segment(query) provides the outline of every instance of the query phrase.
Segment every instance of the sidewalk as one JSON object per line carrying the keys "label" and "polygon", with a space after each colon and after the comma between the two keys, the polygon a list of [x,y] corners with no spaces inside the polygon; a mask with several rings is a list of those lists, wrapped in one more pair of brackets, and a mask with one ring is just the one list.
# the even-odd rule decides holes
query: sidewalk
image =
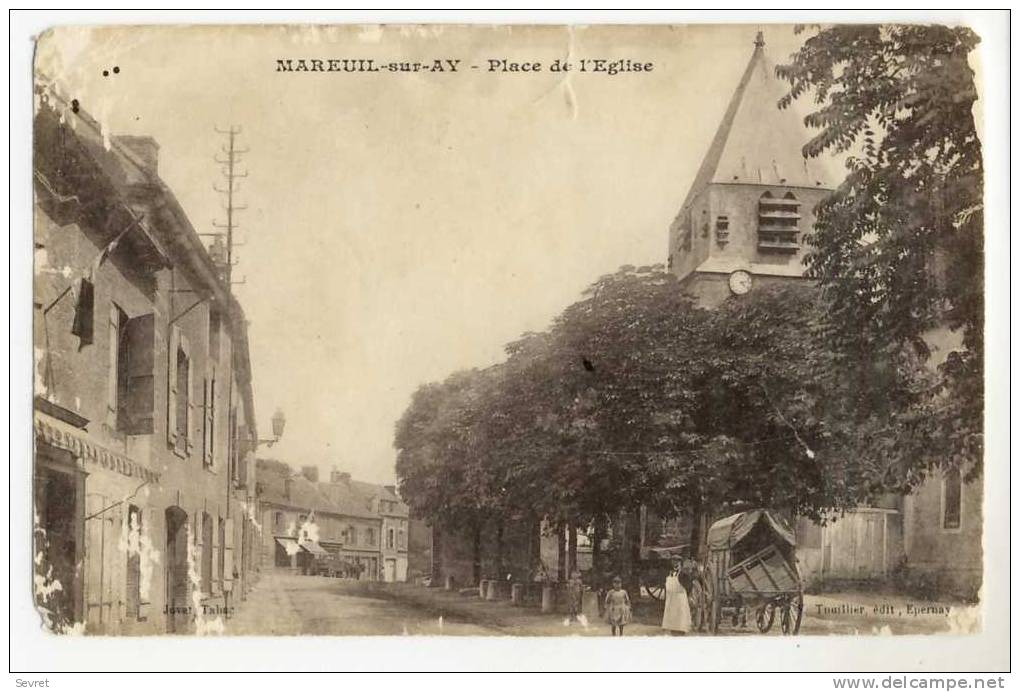
{"label": "sidewalk", "polygon": [[236,603],[233,615],[226,621],[224,634],[229,635],[258,635],[262,636],[285,635],[297,635],[302,633],[302,621],[289,596],[279,579],[274,579],[272,574],[262,574],[244,600]]}

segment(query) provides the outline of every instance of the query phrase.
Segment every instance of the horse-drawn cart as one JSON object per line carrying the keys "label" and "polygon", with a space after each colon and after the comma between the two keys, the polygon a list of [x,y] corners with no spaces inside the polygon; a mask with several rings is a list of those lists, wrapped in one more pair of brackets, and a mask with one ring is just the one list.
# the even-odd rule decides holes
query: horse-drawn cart
{"label": "horse-drawn cart", "polygon": [[796,559],[794,534],[779,517],[766,510],[760,509],[732,515],[713,524],[708,533],[709,560],[704,570],[707,584],[708,624],[711,632],[716,633],[725,615],[729,615],[732,625],[746,624],[748,614],[753,608],[757,627],[763,634],[771,630],[778,612],[782,633],[798,634],[803,613],[803,586]]}

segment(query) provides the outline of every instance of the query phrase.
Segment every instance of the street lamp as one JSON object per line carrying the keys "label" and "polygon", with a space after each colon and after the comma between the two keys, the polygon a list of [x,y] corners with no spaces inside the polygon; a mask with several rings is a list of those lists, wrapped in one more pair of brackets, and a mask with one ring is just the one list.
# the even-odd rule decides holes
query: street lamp
{"label": "street lamp", "polygon": [[258,446],[264,444],[268,447],[271,447],[280,440],[284,431],[286,420],[285,416],[281,409],[277,409],[271,420],[273,434],[273,438],[256,441]]}

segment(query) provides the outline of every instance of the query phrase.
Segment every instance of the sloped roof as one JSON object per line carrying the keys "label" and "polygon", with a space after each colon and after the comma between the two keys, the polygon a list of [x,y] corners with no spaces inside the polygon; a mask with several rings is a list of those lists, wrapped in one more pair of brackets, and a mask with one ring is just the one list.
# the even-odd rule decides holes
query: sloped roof
{"label": "sloped roof", "polygon": [[[362,518],[373,518],[377,517],[358,496],[348,490],[345,494],[339,486],[323,483],[313,483],[300,474],[290,474],[278,468],[272,467],[260,460],[257,472],[257,479],[261,486],[261,499],[266,502],[301,509],[306,509],[321,513]],[[289,497],[286,492],[286,482],[288,478],[292,481]]]}
{"label": "sloped roof", "polygon": [[[379,515],[373,511],[371,504],[354,489],[343,483],[319,483],[318,486],[320,490],[333,504],[339,508],[344,515],[368,518],[375,518]],[[351,486],[356,482],[351,481]]]}
{"label": "sloped roof", "polygon": [[780,110],[776,104],[786,92],[784,85],[776,75],[773,63],[766,56],[763,38],[759,32],[752,55],[683,204],[685,209],[700,191],[710,183],[760,184],[833,189],[837,181],[827,160],[820,158],[806,159],[801,152],[804,145],[811,135],[792,108]]}
{"label": "sloped roof", "polygon": [[409,514],[409,508],[400,498],[397,494],[384,485],[379,485],[355,480],[351,480],[350,483],[352,489],[367,500],[380,499],[390,501],[397,503],[393,511],[385,513],[389,515],[406,516]]}

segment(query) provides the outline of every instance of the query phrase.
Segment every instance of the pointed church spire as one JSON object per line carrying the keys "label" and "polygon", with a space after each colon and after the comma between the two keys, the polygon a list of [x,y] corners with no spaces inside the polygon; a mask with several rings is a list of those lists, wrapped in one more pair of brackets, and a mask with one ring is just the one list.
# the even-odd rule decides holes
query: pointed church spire
{"label": "pointed church spire", "polygon": [[777,103],[786,92],[764,50],[765,42],[762,30],[758,31],[751,56],[684,202],[684,208],[710,183],[783,185],[787,186],[832,189],[833,178],[826,163],[818,159],[806,159],[800,151],[811,136],[791,107],[780,111]]}

